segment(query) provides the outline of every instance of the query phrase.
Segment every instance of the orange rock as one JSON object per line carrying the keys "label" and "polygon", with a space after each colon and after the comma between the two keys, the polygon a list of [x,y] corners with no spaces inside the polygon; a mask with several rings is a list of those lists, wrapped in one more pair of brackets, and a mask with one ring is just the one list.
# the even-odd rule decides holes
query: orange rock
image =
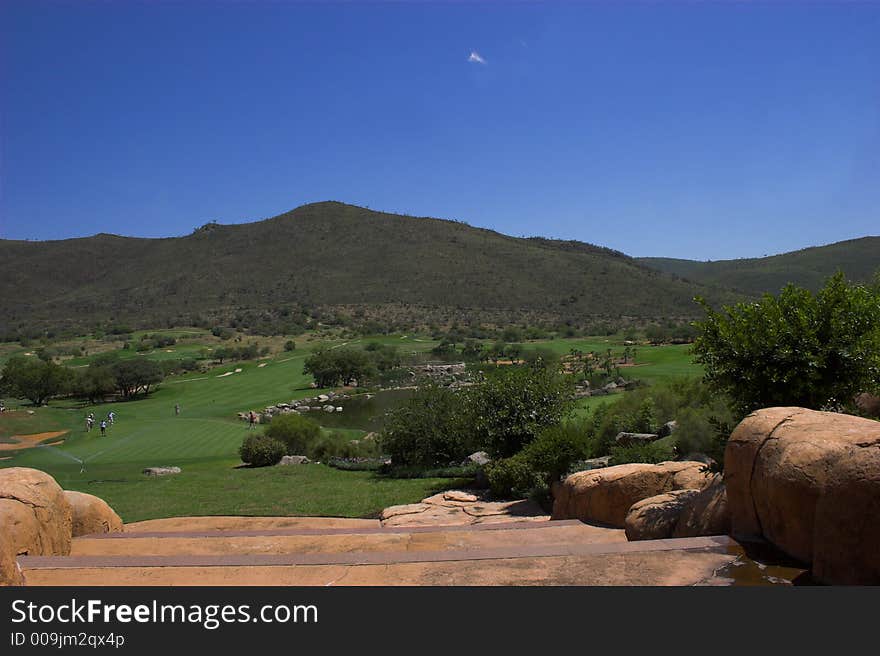
{"label": "orange rock", "polygon": [[632,505],[625,518],[625,534],[629,541],[660,539],[669,538],[673,533],[685,508],[700,491],[692,489],[681,489],[668,492],[639,501]]}
{"label": "orange rock", "polygon": [[104,500],[92,495],[75,491],[64,491],[64,494],[72,509],[72,537],[101,533],[122,532],[123,528],[123,522],[117,514]]}
{"label": "orange rock", "polygon": [[627,513],[632,505],[639,501],[674,490],[687,489],[702,489],[710,483],[713,478],[704,470],[705,464],[694,461],[684,461],[653,464],[633,463],[574,473],[553,486],[554,501],[552,519],[579,519],[583,521],[604,523],[620,528],[624,527]]}
{"label": "orange rock", "polygon": [[[39,555],[66,555],[70,554],[72,531],[72,511],[62,489],[51,476],[41,471],[27,468],[0,469],[0,500],[4,499],[23,504],[35,518],[38,528]],[[13,511],[18,516],[19,510]]]}
{"label": "orange rock", "polygon": [[877,513],[880,508],[880,422],[847,415],[796,408],[771,408],[753,413],[741,422],[729,439],[725,456],[725,478],[731,515],[731,531],[738,538],[762,537],[796,559],[813,564],[814,574],[819,580],[831,583],[880,583],[880,531],[877,527]]}
{"label": "orange rock", "polygon": [[16,562],[16,556],[21,555],[33,554],[37,555],[42,553],[42,547],[39,523],[30,507],[16,500],[0,498],[0,551],[0,585],[21,585],[21,574]]}
{"label": "orange rock", "polygon": [[720,475],[716,475],[712,483],[688,501],[682,512],[670,537],[677,538],[718,535],[727,535],[730,531],[730,514],[727,499],[726,487]]}

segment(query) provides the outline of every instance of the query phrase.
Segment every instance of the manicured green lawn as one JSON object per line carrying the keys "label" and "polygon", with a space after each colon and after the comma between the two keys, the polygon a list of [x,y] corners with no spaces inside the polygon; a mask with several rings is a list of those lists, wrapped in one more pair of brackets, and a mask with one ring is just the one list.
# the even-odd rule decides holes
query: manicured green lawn
{"label": "manicured green lawn", "polygon": [[[315,342],[261,361],[225,364],[210,371],[168,378],[149,398],[86,407],[70,401],[56,401],[30,415],[23,409],[0,418],[0,438],[23,434],[70,429],[64,445],[1,453],[0,467],[21,466],[42,469],[55,476],[63,487],[93,493],[107,500],[126,521],[170,516],[215,514],[361,516],[374,514],[388,505],[414,502],[436,490],[462,484],[450,479],[384,479],[370,472],[339,471],[322,465],[239,469],[238,449],[247,432],[247,425],[236,418],[237,413],[322,392],[309,387],[312,378],[302,373],[303,361],[320,342]],[[687,346],[637,347],[636,367],[622,370],[621,374],[654,383],[701,372],[690,360]],[[326,344],[359,346],[376,341],[418,351],[428,351],[436,342],[423,337],[379,336]],[[623,345],[598,339],[531,342],[566,354],[571,348],[622,351]],[[90,411],[103,418],[112,409],[118,418],[103,439],[97,427],[87,434],[83,417]],[[180,474],[153,480],[140,474],[143,467],[173,465],[183,468]],[[616,400],[616,396],[586,398],[579,406],[584,408]],[[174,404],[180,404],[181,416],[175,416]]]}
{"label": "manicured green lawn", "polygon": [[[235,413],[320,393],[309,386],[312,378],[302,373],[303,361],[311,351],[304,349],[261,361],[229,363],[205,373],[168,378],[149,398],[85,407],[69,401],[57,401],[28,415],[25,409],[0,417],[0,436],[71,429],[63,446],[2,453],[12,459],[0,461],[0,467],[21,466],[42,469],[55,476],[62,487],[93,493],[107,500],[126,521],[169,516],[211,514],[361,516],[374,514],[391,504],[415,502],[437,489],[453,486],[455,481],[439,479],[406,480],[381,478],[370,472],[344,472],[321,465],[253,469],[239,468],[238,448],[248,432],[246,423],[238,420]],[[90,432],[85,431],[84,416],[93,411],[100,421],[112,409],[118,418],[103,439],[97,426]],[[143,467],[177,465],[184,471],[178,475],[155,479],[141,475]],[[174,405],[180,403],[181,415],[175,416]],[[361,435],[361,431],[346,431],[353,438]]]}

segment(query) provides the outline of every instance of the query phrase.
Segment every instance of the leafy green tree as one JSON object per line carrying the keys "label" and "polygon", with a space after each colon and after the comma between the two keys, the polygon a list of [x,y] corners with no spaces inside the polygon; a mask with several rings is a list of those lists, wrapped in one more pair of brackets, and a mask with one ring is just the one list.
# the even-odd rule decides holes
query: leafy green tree
{"label": "leafy green tree", "polygon": [[570,410],[573,398],[571,382],[555,372],[542,367],[513,367],[500,370],[487,378],[484,383],[470,388],[465,393],[468,421],[475,443],[486,448],[494,458],[505,458],[511,456],[533,441],[541,431],[550,426],[560,423]]}
{"label": "leafy green tree", "polygon": [[110,366],[91,364],[88,368],[76,371],[72,385],[72,392],[76,395],[87,399],[90,403],[94,403],[113,393],[116,388],[116,379]]}
{"label": "leafy green tree", "polygon": [[118,392],[126,399],[134,398],[142,390],[144,395],[148,395],[151,387],[160,383],[164,377],[161,366],[153,360],[132,358],[115,362],[110,368],[115,379]]}
{"label": "leafy green tree", "polygon": [[830,278],[818,295],[789,284],[777,297],[767,294],[758,302],[742,303],[716,311],[700,300],[706,312],[706,319],[695,324],[700,332],[694,343],[695,360],[705,367],[705,380],[716,390],[727,394],[741,413],[772,406],[799,406],[816,409],[832,405],[849,403],[856,393],[880,387],[880,280],[869,286],[849,285],[841,272]]}
{"label": "leafy green tree", "polygon": [[375,363],[368,353],[358,349],[346,348],[319,350],[305,360],[303,372],[312,375],[319,387],[332,387],[341,384],[345,385],[350,384],[356,380],[360,381],[376,374]]}
{"label": "leafy green tree", "polygon": [[33,405],[41,405],[52,397],[66,392],[72,377],[71,370],[50,361],[46,362],[37,358],[30,358],[23,356],[15,356],[6,363],[0,379],[0,388],[6,394],[30,400]]}

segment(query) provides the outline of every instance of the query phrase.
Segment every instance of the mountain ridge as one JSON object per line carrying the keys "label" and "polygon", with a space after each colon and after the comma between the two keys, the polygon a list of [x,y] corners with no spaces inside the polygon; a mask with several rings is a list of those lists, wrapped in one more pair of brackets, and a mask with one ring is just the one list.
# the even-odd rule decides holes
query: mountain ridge
{"label": "mountain ridge", "polygon": [[303,308],[344,307],[348,313],[381,307],[405,308],[413,321],[444,315],[443,309],[453,309],[458,317],[475,319],[488,313],[505,322],[524,315],[576,322],[595,319],[694,317],[700,313],[692,298],[702,296],[714,304],[729,303],[750,295],[712,281],[693,281],[675,271],[665,271],[615,250],[581,241],[515,237],[458,221],[381,212],[334,201],[307,204],[276,216],[250,223],[204,225],[185,236],[150,238],[106,234],[49,241],[0,241],[0,295],[12,301],[0,316],[0,333],[9,334],[32,328],[74,330],[117,322],[144,327],[200,321],[225,323],[247,317],[303,312]]}

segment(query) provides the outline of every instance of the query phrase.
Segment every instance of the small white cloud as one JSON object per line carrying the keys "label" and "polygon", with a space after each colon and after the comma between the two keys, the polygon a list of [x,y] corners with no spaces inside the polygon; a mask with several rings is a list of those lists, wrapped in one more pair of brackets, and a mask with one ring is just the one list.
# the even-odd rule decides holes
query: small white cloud
{"label": "small white cloud", "polygon": [[481,64],[486,66],[486,61],[480,54],[475,51],[471,51],[467,61],[473,63]]}

